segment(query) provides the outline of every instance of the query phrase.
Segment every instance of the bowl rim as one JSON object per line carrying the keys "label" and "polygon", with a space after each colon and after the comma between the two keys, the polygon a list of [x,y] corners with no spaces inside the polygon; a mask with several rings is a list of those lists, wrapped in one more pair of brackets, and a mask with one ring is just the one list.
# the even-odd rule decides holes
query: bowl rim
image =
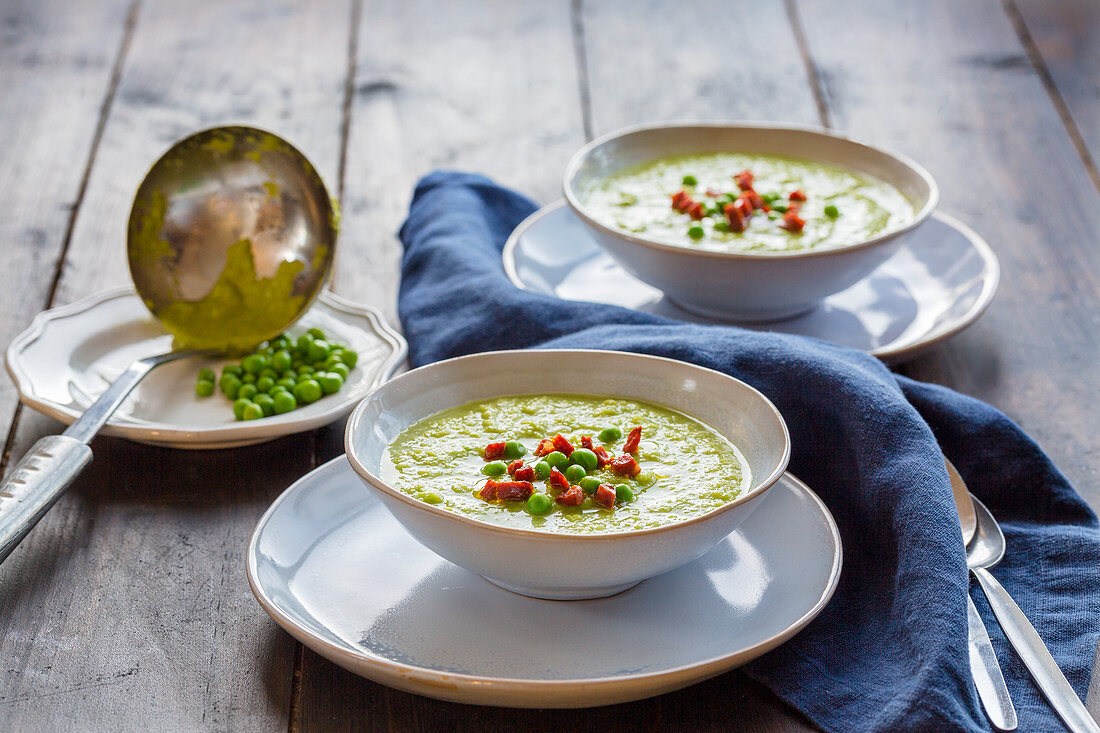
{"label": "bowl rim", "polygon": [[[349,418],[345,431],[345,453],[354,471],[373,488],[410,506],[458,524],[514,538],[538,539],[544,541],[607,542],[663,533],[708,520],[760,497],[785,473],[791,454],[790,433],[783,416],[767,396],[748,383],[719,371],[688,362],[642,353],[600,349],[518,349],[480,352],[437,361],[405,372],[377,387],[362,399]],[[502,354],[515,355],[519,354],[542,355],[549,354],[608,354],[664,363],[671,366],[715,374],[735,382],[764,403],[778,421],[784,440],[782,455],[773,470],[753,489],[741,492],[738,496],[703,514],[666,525],[643,529],[591,534],[558,532],[505,526],[467,516],[419,500],[394,488],[370,471],[359,459],[354,448],[353,434],[359,430],[369,401],[380,391],[399,384],[411,374],[446,369],[459,362],[498,357]],[[675,410],[713,429],[710,425],[675,407],[652,402],[657,405]]]}
{"label": "bowl rim", "polygon": [[[898,237],[914,229],[925,222],[938,205],[940,197],[939,187],[929,171],[910,157],[885,147],[870,144],[822,127],[776,122],[754,122],[675,120],[665,122],[645,123],[619,128],[594,139],[575,152],[567,163],[562,179],[562,189],[565,200],[574,212],[584,223],[598,231],[629,243],[642,246],[657,252],[681,254],[690,257],[724,260],[778,260],[836,256],[866,249]],[[765,250],[725,251],[694,249],[684,245],[667,243],[634,235],[608,226],[588,215],[570,184],[581,164],[596,148],[612,140],[630,135],[670,128],[691,128],[793,132],[815,136],[853,145],[893,159],[909,169],[925,182],[929,189],[928,198],[912,220],[903,226],[851,244],[815,249],[772,251]]]}

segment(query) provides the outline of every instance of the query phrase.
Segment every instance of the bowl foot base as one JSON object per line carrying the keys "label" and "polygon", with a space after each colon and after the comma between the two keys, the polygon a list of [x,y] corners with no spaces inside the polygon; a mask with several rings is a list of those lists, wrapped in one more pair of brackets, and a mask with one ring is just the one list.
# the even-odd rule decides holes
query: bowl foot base
{"label": "bowl foot base", "polygon": [[491,583],[499,587],[519,595],[548,600],[579,600],[599,598],[615,595],[635,586],[642,581],[634,581],[617,585],[582,588],[534,588],[514,585],[488,577],[482,576]]}

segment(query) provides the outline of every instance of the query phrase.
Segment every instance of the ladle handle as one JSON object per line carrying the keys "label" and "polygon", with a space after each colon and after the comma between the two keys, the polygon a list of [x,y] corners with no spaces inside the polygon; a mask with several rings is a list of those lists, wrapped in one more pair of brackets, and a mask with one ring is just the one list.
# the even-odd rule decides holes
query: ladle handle
{"label": "ladle handle", "polygon": [[40,438],[0,485],[0,562],[4,561],[93,457],[89,446],[81,440],[64,435],[53,435]]}
{"label": "ladle handle", "polygon": [[45,437],[36,442],[0,485],[0,562],[4,561],[19,543],[44,515],[92,458],[92,452],[88,444],[144,376],[158,364],[207,352],[171,352],[138,360],[132,363],[77,420],[66,429],[62,435]]}
{"label": "ladle handle", "polygon": [[1052,707],[1068,728],[1075,733],[1100,733],[1100,727],[1083,704],[1063,674],[1039,635],[1022,611],[999,582],[984,568],[971,568],[979,582],[1002,629]]}

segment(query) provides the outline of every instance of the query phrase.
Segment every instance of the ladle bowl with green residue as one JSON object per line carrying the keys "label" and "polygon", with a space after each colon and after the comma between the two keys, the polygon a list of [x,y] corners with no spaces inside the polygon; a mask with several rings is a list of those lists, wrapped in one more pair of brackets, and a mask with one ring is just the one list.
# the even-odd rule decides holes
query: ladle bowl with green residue
{"label": "ladle bowl with green residue", "polygon": [[278,136],[256,128],[237,126],[206,129],[177,142],[154,164],[137,191],[129,219],[127,252],[132,279],[144,303],[175,338],[174,346],[240,353],[282,332],[308,309],[331,271],[337,233],[337,210],[316,170],[299,150]]}
{"label": "ladle bowl with green residue", "polygon": [[139,187],[130,214],[127,245],[131,275],[141,300],[174,337],[172,352],[137,360],[62,434],[40,438],[0,484],[0,563],[9,555],[93,457],[89,443],[145,375],[158,364],[196,354],[214,352],[233,354],[244,352],[284,331],[303,315],[320,292],[332,268],[337,232],[337,210],[314,166],[293,145],[271,133],[242,125],[204,130],[177,142],[155,163]]}

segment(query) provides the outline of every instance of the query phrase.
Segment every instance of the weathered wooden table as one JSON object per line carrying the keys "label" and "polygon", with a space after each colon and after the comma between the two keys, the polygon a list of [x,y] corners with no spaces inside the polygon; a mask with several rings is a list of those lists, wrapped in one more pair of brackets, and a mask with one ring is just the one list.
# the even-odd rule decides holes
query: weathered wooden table
{"label": "weathered wooden table", "polygon": [[[0,343],[6,345],[38,312],[126,282],[125,223],[131,196],[150,163],[176,138],[213,123],[246,122],[277,130],[301,146],[342,199],[344,223],[334,290],[377,307],[395,324],[399,227],[416,178],[438,166],[482,171],[547,203],[558,197],[559,176],[570,153],[591,137],[625,124],[669,118],[720,118],[822,124],[904,152],[927,165],[943,187],[942,206],[986,236],[1003,263],[1000,293],[980,322],[899,370],[967,392],[1006,411],[1037,440],[1094,506],[1100,507],[1097,392],[1100,340],[1100,6],[1090,0],[1015,0],[694,2],[306,0],[2,0],[0,21]],[[798,714],[738,672],[644,702],[581,711],[518,711],[442,703],[382,687],[344,671],[300,646],[270,620],[250,595],[242,567],[246,541],[261,512],[292,481],[341,451],[342,424],[250,448],[200,452],[153,448],[116,439],[97,438],[93,465],[0,570],[0,730],[656,729],[805,728]],[[6,378],[0,384],[5,464],[61,425],[20,406]]]}

